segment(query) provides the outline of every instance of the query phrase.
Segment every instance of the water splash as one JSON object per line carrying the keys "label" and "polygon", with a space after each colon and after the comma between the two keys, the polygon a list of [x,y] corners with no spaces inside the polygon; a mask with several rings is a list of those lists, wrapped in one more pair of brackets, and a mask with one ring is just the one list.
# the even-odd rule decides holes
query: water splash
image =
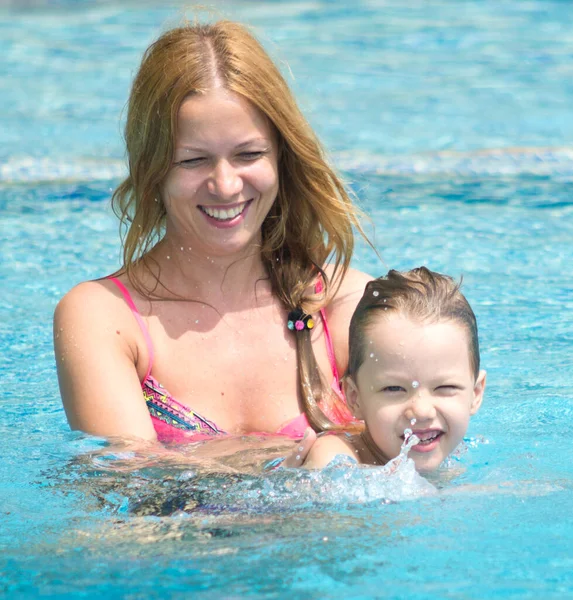
{"label": "water splash", "polygon": [[401,446],[400,452],[398,456],[388,462],[383,468],[386,469],[391,473],[393,473],[404,464],[408,462],[414,466],[414,462],[407,456],[411,448],[420,442],[420,440],[409,427],[404,430],[404,441]]}
{"label": "water splash", "polygon": [[[191,465],[188,457],[179,464],[156,457],[152,460],[139,461],[129,451],[117,452],[104,452],[87,460],[83,477],[84,491],[96,499],[100,507],[118,514],[145,516],[161,516],[203,514],[277,514],[329,510],[364,504],[378,505],[412,500],[437,494],[437,487],[417,473],[413,460],[408,457],[409,449],[419,441],[411,432],[402,445],[399,455],[382,467],[358,464],[352,457],[340,455],[335,457],[327,467],[321,470],[291,469],[278,469],[271,471],[237,469],[215,472],[213,463],[208,467],[196,463]],[[257,448],[251,448],[248,457],[249,461],[261,465],[269,459],[260,462],[262,455]]]}

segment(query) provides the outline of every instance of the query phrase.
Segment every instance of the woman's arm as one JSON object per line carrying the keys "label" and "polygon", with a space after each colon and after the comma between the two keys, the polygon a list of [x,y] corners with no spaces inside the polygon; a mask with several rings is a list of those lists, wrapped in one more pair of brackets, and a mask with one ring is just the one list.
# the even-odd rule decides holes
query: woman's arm
{"label": "woman's arm", "polygon": [[129,309],[124,303],[100,282],[86,282],[74,287],[59,303],[54,314],[54,347],[61,395],[70,427],[95,435],[108,437],[113,436],[150,440],[157,439],[143,396],[136,364],[148,360],[147,353],[137,341],[140,336],[138,326]]}

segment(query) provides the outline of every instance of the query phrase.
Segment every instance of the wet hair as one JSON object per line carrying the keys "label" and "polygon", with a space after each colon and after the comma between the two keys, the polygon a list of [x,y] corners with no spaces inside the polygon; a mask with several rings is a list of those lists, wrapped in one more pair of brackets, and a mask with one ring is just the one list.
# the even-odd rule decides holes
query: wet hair
{"label": "wet hair", "polygon": [[477,323],[475,315],[467,300],[460,291],[461,282],[457,283],[450,277],[430,270],[425,267],[419,267],[407,272],[389,271],[387,275],[369,282],[351,320],[349,335],[349,362],[346,375],[354,378],[363,362],[367,349],[366,335],[369,328],[373,327],[376,321],[389,313],[400,313],[408,317],[423,321],[435,322],[445,320],[455,321],[467,330],[469,341],[470,365],[476,379],[479,373],[480,361]]}
{"label": "wet hair", "polygon": [[[163,237],[166,212],[161,195],[162,185],[172,166],[179,108],[186,98],[220,86],[247,100],[265,115],[277,137],[279,187],[277,197],[262,226],[262,257],[274,294],[288,310],[299,308],[310,314],[325,305],[337,290],[349,266],[354,246],[353,227],[362,233],[357,210],[337,175],[327,163],[318,140],[300,110],[283,76],[261,45],[244,26],[229,20],[210,24],[192,23],[165,32],[146,51],[134,80],[128,104],[125,134],[129,173],[113,194],[112,205],[122,224],[123,238],[123,271],[136,290],[149,299],[162,299],[159,268],[148,254]],[[328,395],[330,389],[323,384],[312,348],[309,331],[296,334],[299,384],[309,422],[316,429],[328,429],[331,424],[316,404]],[[141,267],[152,276],[155,285],[145,287],[137,267]],[[313,286],[319,276],[323,279],[324,291],[317,295]],[[330,279],[323,270],[327,260],[334,265]]]}

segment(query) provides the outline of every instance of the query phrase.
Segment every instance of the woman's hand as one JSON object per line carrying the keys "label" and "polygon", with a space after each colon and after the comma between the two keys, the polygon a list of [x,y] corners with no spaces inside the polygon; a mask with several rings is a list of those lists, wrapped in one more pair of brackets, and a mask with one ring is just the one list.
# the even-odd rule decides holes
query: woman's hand
{"label": "woman's hand", "polygon": [[290,468],[294,468],[303,466],[304,462],[317,438],[315,431],[308,426],[301,441],[297,443],[295,447],[280,464],[281,467]]}

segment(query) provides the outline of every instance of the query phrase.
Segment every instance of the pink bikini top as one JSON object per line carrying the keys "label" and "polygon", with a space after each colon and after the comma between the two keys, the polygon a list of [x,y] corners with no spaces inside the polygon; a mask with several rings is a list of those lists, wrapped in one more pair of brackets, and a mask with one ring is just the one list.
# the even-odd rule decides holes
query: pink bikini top
{"label": "pink bikini top", "polygon": [[[153,343],[146,326],[127,289],[117,278],[108,277],[119,289],[140,327],[146,342],[149,358],[147,372],[141,384],[143,395],[159,440],[165,442],[182,442],[199,441],[213,436],[226,434],[226,432],[218,428],[216,424],[202,416],[178,401],[151,375],[154,357]],[[333,374],[332,389],[339,400],[328,412],[327,416],[336,423],[344,423],[354,420],[348,408],[340,384],[331,337],[326,318],[325,312],[322,308],[320,312],[325,335],[327,351]],[[309,425],[306,415],[302,413],[275,432],[293,438],[301,438]],[[320,279],[316,286],[316,293],[322,292],[322,283]]]}

